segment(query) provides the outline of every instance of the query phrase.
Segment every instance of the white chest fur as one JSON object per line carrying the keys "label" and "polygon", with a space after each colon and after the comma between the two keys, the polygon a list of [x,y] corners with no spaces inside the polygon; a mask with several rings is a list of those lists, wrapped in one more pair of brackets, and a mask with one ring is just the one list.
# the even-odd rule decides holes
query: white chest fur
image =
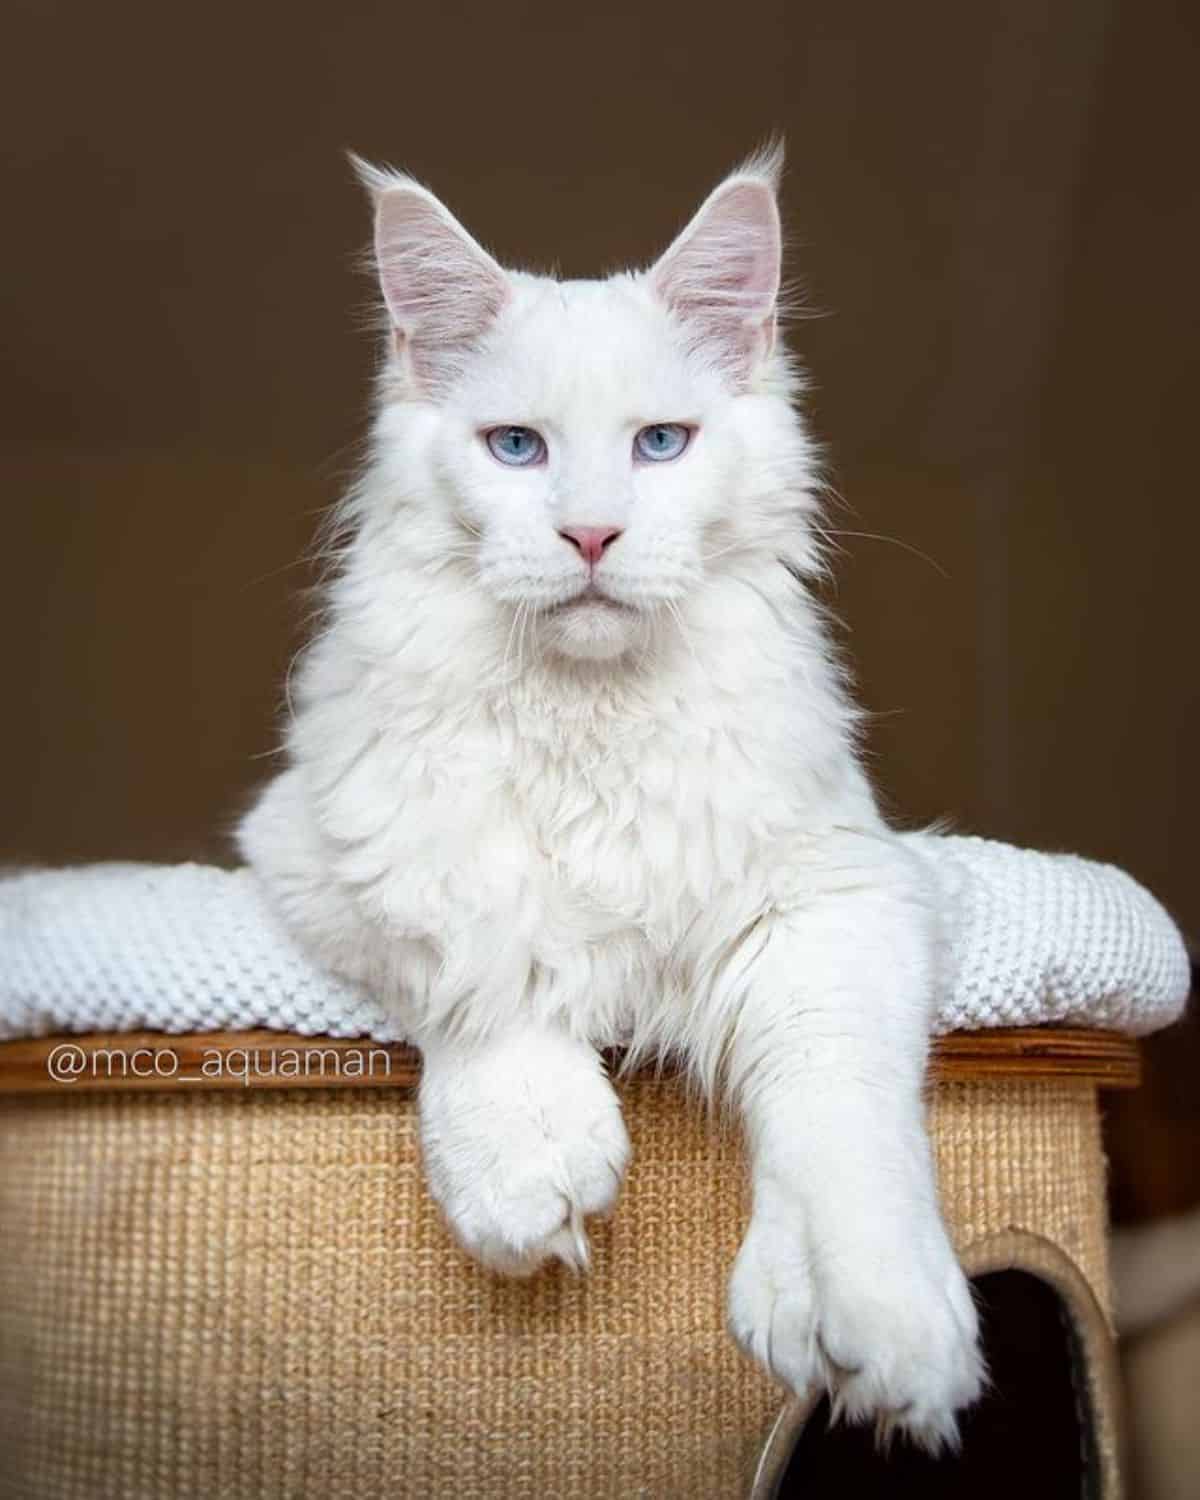
{"label": "white chest fur", "polygon": [[833,710],[765,656],[750,671],[745,652],[707,651],[704,670],[686,645],[645,675],[546,676],[534,671],[454,690],[397,662],[367,661],[334,636],[319,644],[305,668],[292,744],[294,766],[267,793],[242,830],[243,846],[295,926],[328,964],[384,988],[418,1025],[422,1014],[470,1005],[482,1016],[502,1016],[520,1004],[565,1011],[589,1031],[607,1029],[640,995],[687,983],[687,973],[725,935],[735,934],[802,877],[803,843],[836,817],[873,820],[874,810]]}

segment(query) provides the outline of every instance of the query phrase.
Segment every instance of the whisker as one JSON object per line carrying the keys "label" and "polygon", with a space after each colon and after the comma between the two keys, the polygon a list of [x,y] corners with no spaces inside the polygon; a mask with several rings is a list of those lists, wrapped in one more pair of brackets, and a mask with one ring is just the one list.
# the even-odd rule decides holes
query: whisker
{"label": "whisker", "polygon": [[702,562],[707,564],[734,551],[747,548],[748,544],[745,540],[739,539],[716,551],[702,555]]}
{"label": "whisker", "polygon": [[288,722],[294,721],[296,717],[292,693],[292,682],[294,673],[298,663],[306,650],[306,645],[301,645],[291,656],[284,676],[284,697]]}
{"label": "whisker", "polygon": [[517,640],[517,674],[520,679],[524,673],[524,644],[526,628],[530,618],[532,606],[527,600],[522,600],[518,613],[519,625]]}
{"label": "whisker", "polygon": [[[643,632],[642,646],[636,661],[635,670],[640,673],[645,665],[655,641],[655,626],[648,623]],[[660,606],[657,602],[651,605],[650,612],[652,618],[658,615]]]}
{"label": "whisker", "polygon": [[694,663],[698,668],[700,664],[695,651],[681,611],[675,601],[665,597],[662,602],[677,625],[680,636]]}
{"label": "whisker", "polygon": [[520,621],[525,601],[520,601],[512,621],[506,642],[505,650],[501,670],[501,676],[508,683],[508,664],[514,638],[514,634]]}
{"label": "whisker", "polygon": [[[884,534],[828,528],[819,525],[815,529],[821,537],[843,537],[867,539],[890,543],[908,552],[927,563],[944,578],[949,580],[952,574],[931,556],[915,546],[901,539]],[[846,549],[835,549],[841,551]]]}

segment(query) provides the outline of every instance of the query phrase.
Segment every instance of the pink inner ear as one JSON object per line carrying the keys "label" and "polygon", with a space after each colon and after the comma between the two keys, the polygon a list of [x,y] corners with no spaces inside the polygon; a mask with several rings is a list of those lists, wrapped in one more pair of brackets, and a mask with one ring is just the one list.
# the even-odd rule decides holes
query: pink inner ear
{"label": "pink inner ear", "polygon": [[735,180],[718,187],[650,274],[655,291],[692,332],[698,345],[743,376],[770,347],[780,275],[780,226],[774,195],[767,183],[750,179]]}
{"label": "pink inner ear", "polygon": [[384,192],[379,199],[376,228],[376,253],[381,286],[397,336],[397,343],[420,384],[433,390],[452,379],[505,304],[510,288],[504,270],[478,245],[436,199],[419,187],[406,185]]}

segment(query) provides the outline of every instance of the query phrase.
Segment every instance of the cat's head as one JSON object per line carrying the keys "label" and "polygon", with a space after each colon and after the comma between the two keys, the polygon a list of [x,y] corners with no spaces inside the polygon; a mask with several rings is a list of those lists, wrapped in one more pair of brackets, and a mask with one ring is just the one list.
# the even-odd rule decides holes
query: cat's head
{"label": "cat's head", "polygon": [[754,158],[720,183],[653,267],[594,281],[564,281],[505,269],[476,242],[432,193],[406,176],[360,167],[375,201],[375,255],[390,327],[375,442],[377,483],[391,475],[404,496],[395,524],[411,527],[426,565],[457,567],[543,652],[577,660],[610,660],[647,646],[656,630],[672,629],[710,581],[754,557],[789,551],[808,479],[808,448],[789,401],[794,386],[777,338],[781,242],[776,193],[781,153],[776,149]]}

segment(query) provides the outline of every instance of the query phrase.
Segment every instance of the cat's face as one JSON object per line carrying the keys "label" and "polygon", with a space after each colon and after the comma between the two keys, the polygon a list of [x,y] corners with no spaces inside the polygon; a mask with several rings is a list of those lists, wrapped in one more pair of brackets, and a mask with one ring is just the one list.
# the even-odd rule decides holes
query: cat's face
{"label": "cat's face", "polygon": [[405,446],[404,462],[425,470],[424,489],[408,474],[404,488],[437,513],[428,541],[466,568],[527,642],[567,658],[608,660],[639,649],[683,607],[721,557],[754,540],[755,510],[738,511],[747,476],[762,468],[777,398],[764,393],[764,369],[772,359],[779,274],[779,229],[772,163],[760,163],[726,179],[658,263],[646,273],[570,283],[503,270],[466,233],[435,198],[405,178],[376,177],[378,263],[393,330],[380,432]]}

